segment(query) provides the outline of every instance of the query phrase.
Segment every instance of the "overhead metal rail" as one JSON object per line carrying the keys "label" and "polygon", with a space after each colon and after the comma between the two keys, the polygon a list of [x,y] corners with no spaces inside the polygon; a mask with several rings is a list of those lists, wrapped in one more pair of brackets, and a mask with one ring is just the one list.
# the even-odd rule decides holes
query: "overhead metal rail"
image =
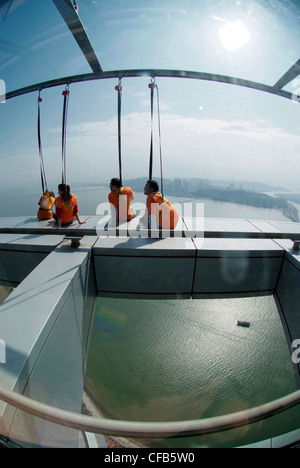
{"label": "overhead metal rail", "polygon": [[114,78],[118,79],[140,77],[163,78],[182,78],[206,81],[215,82],[239,86],[264,92],[295,101],[299,101],[300,97],[290,92],[285,91],[277,87],[266,85],[261,83],[224,75],[215,74],[192,71],[177,70],[157,69],[131,69],[129,70],[103,71],[101,72],[77,75],[60,78],[35,84],[9,92],[5,95],[0,95],[0,102],[6,100],[34,92],[63,85],[69,85],[75,83]]}

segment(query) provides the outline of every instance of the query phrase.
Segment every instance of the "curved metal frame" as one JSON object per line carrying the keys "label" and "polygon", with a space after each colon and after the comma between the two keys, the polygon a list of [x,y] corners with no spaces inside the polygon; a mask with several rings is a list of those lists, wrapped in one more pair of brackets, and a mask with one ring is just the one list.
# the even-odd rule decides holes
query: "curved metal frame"
{"label": "curved metal frame", "polygon": [[300,389],[294,393],[274,401],[255,408],[227,415],[206,419],[169,422],[138,422],[96,418],[91,416],[87,416],[55,408],[33,400],[24,396],[0,387],[0,399],[20,410],[42,419],[67,427],[98,434],[110,435],[139,438],[173,438],[206,435],[238,428],[266,419],[294,407],[300,403]]}
{"label": "curved metal frame", "polygon": [[256,82],[234,77],[223,75],[192,71],[176,70],[152,69],[135,69],[130,70],[126,70],[108,71],[70,76],[39,83],[15,90],[0,96],[0,102],[11,99],[15,97],[50,88],[75,83],[97,80],[117,78],[118,79],[136,77],[169,78],[182,78],[206,81],[216,82],[225,84],[229,84],[256,90],[268,93],[294,101],[299,103],[299,96],[281,89],[276,86],[271,86]]}

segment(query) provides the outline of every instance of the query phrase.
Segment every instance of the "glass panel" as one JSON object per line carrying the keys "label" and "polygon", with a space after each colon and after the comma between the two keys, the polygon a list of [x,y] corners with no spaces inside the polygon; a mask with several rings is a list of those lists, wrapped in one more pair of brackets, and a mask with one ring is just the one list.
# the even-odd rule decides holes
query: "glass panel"
{"label": "glass panel", "polygon": [[[153,68],[191,70],[234,76],[273,85],[299,58],[299,13],[297,3],[266,0],[237,1],[217,0],[211,1],[153,0],[150,4],[144,0],[117,1],[112,2],[78,1],[79,15],[104,70]],[[4,0],[0,8],[0,34],[1,58],[0,75],[6,82],[8,90],[59,77],[87,73],[91,70],[55,5],[51,1],[35,0]]]}
{"label": "glass panel", "polygon": [[88,6],[82,2],[79,12],[83,21],[88,27],[88,32],[104,69],[153,68],[161,68],[195,70],[213,73],[236,76],[273,85],[299,57],[298,35],[299,25],[299,14],[296,4],[291,2],[256,0],[231,2],[226,0],[208,1],[154,0],[150,3],[143,0],[126,2],[120,1],[107,4],[96,2]]}
{"label": "glass panel", "polygon": [[5,1],[0,8],[0,78],[6,82],[6,92],[36,83],[53,79],[60,77],[91,72],[90,68],[66,25],[52,1],[36,0],[25,1],[19,0],[14,2]]}

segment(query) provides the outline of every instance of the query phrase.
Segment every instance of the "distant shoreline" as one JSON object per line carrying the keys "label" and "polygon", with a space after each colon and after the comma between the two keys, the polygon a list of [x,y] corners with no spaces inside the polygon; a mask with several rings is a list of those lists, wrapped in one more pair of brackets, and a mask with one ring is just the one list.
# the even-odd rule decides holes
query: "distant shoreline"
{"label": "distant shoreline", "polygon": [[[191,201],[191,203],[205,203],[205,217],[245,218],[299,222],[299,206],[293,204],[300,200],[300,193],[298,194],[288,192],[282,193],[277,192],[275,188],[261,192],[267,187],[259,187],[260,191],[248,185],[237,190],[235,184],[213,186],[211,181],[207,181],[196,179],[178,181],[166,179],[164,183],[164,195],[173,203],[185,203]],[[99,204],[106,203],[109,190],[106,184],[99,183],[86,185],[83,183],[78,186],[74,185],[74,193],[78,196],[80,212],[85,215],[95,215]],[[19,197],[16,193],[12,198],[10,194],[4,192],[0,202],[1,217],[22,216],[36,216],[37,199],[39,199],[40,193],[30,192],[22,195],[23,205],[18,204]],[[133,188],[136,203],[145,203],[144,188],[146,178],[124,180],[124,184]]]}
{"label": "distant shoreline", "polygon": [[[251,189],[235,188],[230,184],[226,186],[213,186],[211,181],[208,181],[199,179],[197,182],[198,188],[195,189],[195,179],[185,180],[175,179],[174,181],[168,180],[164,180],[164,191],[167,196],[182,197],[201,200],[206,199],[216,202],[231,203],[238,205],[250,206],[256,208],[280,210],[284,217],[294,222],[299,222],[299,215],[298,210],[288,199],[288,194],[272,196],[272,195]],[[145,179],[138,179],[128,180],[127,182],[134,191],[143,192]],[[268,186],[269,191],[272,188]]]}
{"label": "distant shoreline", "polygon": [[236,190],[218,189],[214,188],[212,189],[198,190],[191,194],[194,197],[208,199],[215,201],[227,202],[242,205],[268,209],[276,209],[280,210],[284,216],[294,222],[299,222],[299,217],[297,208],[291,203],[288,200],[271,196],[264,193],[242,190]]}

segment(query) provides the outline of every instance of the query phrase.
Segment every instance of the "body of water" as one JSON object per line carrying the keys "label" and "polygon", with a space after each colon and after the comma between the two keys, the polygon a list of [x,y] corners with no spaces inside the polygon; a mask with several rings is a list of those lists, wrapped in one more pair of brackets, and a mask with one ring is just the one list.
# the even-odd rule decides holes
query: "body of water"
{"label": "body of water", "polygon": [[[259,208],[231,203],[216,202],[211,200],[199,200],[183,197],[168,197],[167,193],[166,196],[172,203],[184,204],[182,203],[204,203],[204,211],[205,217],[212,218],[226,218],[283,221],[289,220],[284,216],[280,210]],[[5,190],[0,190],[0,217],[23,216],[36,216],[38,208],[38,203],[41,193],[27,190],[20,191],[18,188],[12,192]],[[97,208],[99,204],[107,202],[109,188],[100,187],[96,185],[86,187],[73,185],[72,192],[78,197],[79,211],[80,216],[91,215],[96,215]],[[134,203],[145,203],[146,198],[144,194],[136,192],[135,195]]]}
{"label": "body of water", "polygon": [[[208,418],[252,408],[286,395],[297,390],[289,349],[273,296],[247,298],[195,300],[139,300],[98,298],[85,384],[105,416],[116,419],[140,421],[169,421]],[[297,429],[300,422],[299,410],[297,409],[263,422],[233,431],[208,436],[172,439],[160,441],[139,441],[138,443],[153,447],[231,447],[244,445],[263,440]],[[237,327],[237,320],[250,321],[250,328]]]}

